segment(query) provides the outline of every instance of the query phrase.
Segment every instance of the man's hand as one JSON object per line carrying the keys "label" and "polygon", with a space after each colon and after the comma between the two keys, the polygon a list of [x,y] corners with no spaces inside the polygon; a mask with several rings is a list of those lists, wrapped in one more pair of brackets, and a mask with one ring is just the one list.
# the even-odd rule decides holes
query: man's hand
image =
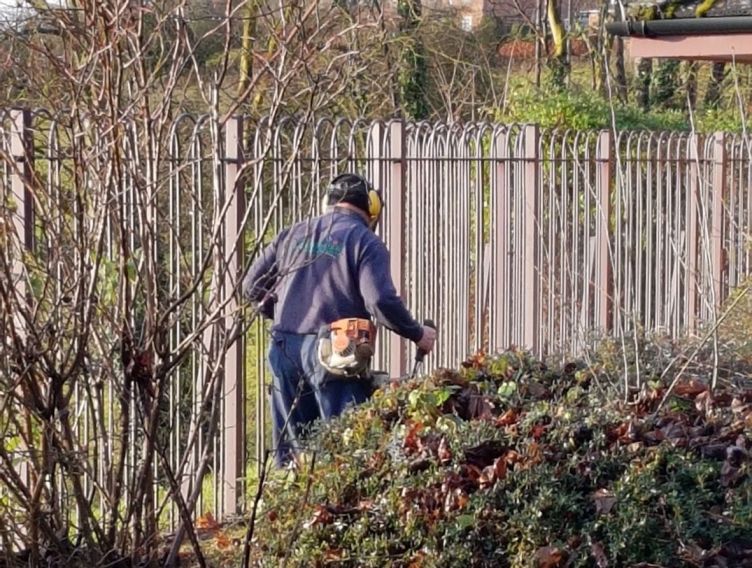
{"label": "man's hand", "polygon": [[423,328],[423,333],[420,340],[417,342],[417,346],[425,352],[430,353],[434,346],[436,339],[436,335],[437,333],[435,329],[424,325]]}

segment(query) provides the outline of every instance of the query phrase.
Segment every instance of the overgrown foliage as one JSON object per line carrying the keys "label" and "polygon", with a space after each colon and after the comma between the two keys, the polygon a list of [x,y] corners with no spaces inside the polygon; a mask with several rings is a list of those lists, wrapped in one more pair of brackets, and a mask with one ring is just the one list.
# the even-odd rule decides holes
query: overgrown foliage
{"label": "overgrown foliage", "polygon": [[[173,565],[181,542],[190,541],[200,564],[204,561],[194,522],[203,500],[221,501],[216,462],[242,458],[236,445],[219,440],[221,417],[228,390],[222,359],[253,322],[254,314],[241,312],[234,293],[238,285],[240,230],[227,236],[224,214],[234,201],[235,180],[242,180],[250,161],[227,182],[220,174],[227,120],[261,93],[264,112],[274,116],[292,100],[306,100],[305,113],[315,114],[344,91],[337,65],[341,37],[363,26],[357,22],[342,26],[338,8],[294,5],[260,16],[266,46],[264,62],[239,94],[230,56],[239,9],[229,1],[218,19],[186,0],[139,3],[105,0],[58,3],[38,0],[17,29],[2,29],[9,78],[4,106],[44,106],[39,113],[0,110],[2,181],[0,188],[0,516],[0,562],[57,565]],[[188,85],[208,116],[200,121],[175,119],[195,102],[184,95]],[[267,210],[246,246],[251,257],[260,246],[272,213]],[[169,523],[176,529],[170,550],[162,551],[159,537]],[[184,192],[178,189],[192,175],[206,191]],[[21,156],[43,140],[48,140],[50,153]],[[221,53],[210,74],[202,66],[222,45]],[[179,142],[191,133],[198,142],[189,153]],[[262,144],[253,156],[264,161],[270,146]],[[291,161],[284,155],[279,172],[289,176]],[[235,497],[223,499],[233,510]]]}
{"label": "overgrown foliage", "polygon": [[744,123],[742,113],[736,108],[693,110],[692,119],[684,112],[676,109],[660,109],[645,111],[635,104],[623,104],[615,100],[610,102],[596,96],[592,92],[574,86],[566,91],[554,91],[546,89],[536,89],[525,83],[517,81],[510,85],[505,106],[495,113],[495,119],[504,122],[536,123],[543,127],[582,130],[617,127],[624,130],[635,129],[689,131],[692,127],[701,132],[713,132],[719,130],[741,133]]}
{"label": "overgrown foliage", "polygon": [[[215,527],[205,516],[193,523],[216,462],[233,458],[229,444],[219,445],[223,357],[251,322],[236,309],[225,277],[232,272],[221,214],[233,201],[222,177],[222,129],[232,114],[386,118],[398,110],[399,72],[409,67],[411,116],[461,121],[484,116],[562,127],[591,128],[611,126],[611,107],[595,95],[572,90],[549,96],[523,89],[507,92],[505,75],[524,66],[497,60],[493,29],[471,36],[446,21],[415,19],[403,36],[384,23],[384,14],[332,5],[285,3],[271,12],[236,2],[76,0],[64,4],[37,0],[21,30],[3,30],[2,105],[44,107],[23,129],[4,116],[3,130],[49,140],[50,153],[27,165],[3,145],[0,156],[7,174],[17,180],[13,199],[3,193],[2,228],[16,224],[18,195],[34,196],[36,245],[29,245],[17,231],[0,232],[0,392],[0,547],[4,559],[37,565],[172,564],[182,541],[188,539],[200,564],[202,531]],[[386,391],[313,441],[319,465],[285,491],[268,486],[257,550],[269,565],[283,558],[357,564],[520,563],[535,555],[546,561],[567,556],[574,563],[600,562],[601,553],[619,564],[643,557],[670,564],[686,558],[735,562],[732,546],[749,526],[746,446],[749,430],[747,393],[682,393],[654,416],[663,387],[657,384],[639,394],[637,410],[616,403],[605,379],[620,374],[605,364],[549,370],[519,352],[492,359],[477,358],[460,372],[442,372],[425,383]],[[197,156],[174,147],[169,133],[183,111],[209,113]],[[686,114],[651,114],[616,105],[614,112],[620,127],[689,128]],[[192,194],[182,223],[172,223],[168,214],[185,179],[197,176],[214,189],[211,204]],[[237,69],[239,28],[245,14],[256,14],[249,67],[242,82]],[[699,129],[733,129],[742,123],[728,110],[694,118]],[[169,514],[177,529],[166,551],[159,537]],[[284,179],[295,174],[285,155],[275,163]],[[674,443],[680,429],[687,448],[656,439],[657,431]],[[253,158],[263,162],[269,148],[254,148]],[[174,265],[163,254],[169,246],[178,251]],[[711,106],[729,98],[711,90]],[[605,512],[601,490],[616,503]],[[262,234],[253,234],[249,250],[261,245]],[[657,477],[660,500],[647,487]],[[643,525],[655,511],[658,525]],[[265,227],[275,210],[263,211]]]}
{"label": "overgrown foliage", "polygon": [[[607,352],[589,365],[574,363],[550,367],[515,349],[492,358],[479,353],[457,370],[440,370],[430,377],[378,392],[372,402],[322,429],[310,442],[314,466],[301,468],[297,481],[276,480],[265,488],[263,510],[256,527],[256,562],[273,567],[284,561],[294,565],[395,566],[648,566],[742,566],[752,562],[752,484],[749,455],[752,432],[752,388],[731,380],[712,394],[701,375],[692,372],[672,385],[654,379],[628,403],[621,402],[609,386]],[[657,362],[676,348],[670,343],[650,343]]]}

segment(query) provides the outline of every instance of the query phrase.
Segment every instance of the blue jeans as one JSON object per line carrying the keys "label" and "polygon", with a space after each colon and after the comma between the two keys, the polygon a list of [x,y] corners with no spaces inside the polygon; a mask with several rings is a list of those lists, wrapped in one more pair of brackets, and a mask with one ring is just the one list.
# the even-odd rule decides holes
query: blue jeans
{"label": "blue jeans", "polygon": [[302,439],[315,421],[319,419],[327,420],[341,414],[348,406],[362,403],[370,397],[371,388],[368,382],[361,379],[344,379],[326,372],[317,360],[317,339],[315,335],[304,335],[274,331],[268,357],[273,376],[271,403],[276,464],[281,468],[290,461],[294,452],[300,448]]}

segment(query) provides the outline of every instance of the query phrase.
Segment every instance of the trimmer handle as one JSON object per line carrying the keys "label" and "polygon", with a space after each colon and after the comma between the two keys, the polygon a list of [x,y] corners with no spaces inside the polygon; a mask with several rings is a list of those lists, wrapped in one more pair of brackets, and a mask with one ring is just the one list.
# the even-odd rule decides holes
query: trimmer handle
{"label": "trimmer handle", "polygon": [[[415,357],[415,363],[421,363],[427,354],[425,350],[418,348]],[[435,330],[436,326],[432,319],[425,319],[423,323],[424,326],[429,327]]]}

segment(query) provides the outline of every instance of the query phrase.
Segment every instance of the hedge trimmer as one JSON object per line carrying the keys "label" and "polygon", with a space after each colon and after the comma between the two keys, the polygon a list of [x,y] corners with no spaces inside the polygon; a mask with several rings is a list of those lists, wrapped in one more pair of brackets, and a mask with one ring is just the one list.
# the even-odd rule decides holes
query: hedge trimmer
{"label": "hedge trimmer", "polygon": [[[422,368],[425,357],[427,354],[424,350],[419,348],[416,353],[412,370],[409,375],[400,377],[394,380],[394,382],[401,382],[405,380],[410,380],[414,378],[418,375],[418,371]],[[393,382],[388,373],[381,371],[370,371],[370,380],[373,390],[380,388]],[[424,325],[431,328],[436,329],[434,322],[430,319],[424,320]]]}

